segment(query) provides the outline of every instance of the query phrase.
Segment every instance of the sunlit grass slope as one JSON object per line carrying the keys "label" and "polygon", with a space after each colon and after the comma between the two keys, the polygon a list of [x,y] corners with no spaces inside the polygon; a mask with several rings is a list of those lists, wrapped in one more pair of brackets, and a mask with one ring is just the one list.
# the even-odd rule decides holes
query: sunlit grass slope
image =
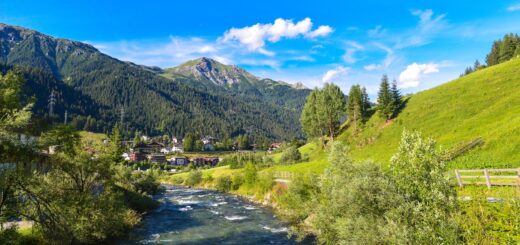
{"label": "sunlit grass slope", "polygon": [[401,134],[404,129],[421,131],[423,135],[433,137],[444,149],[448,149],[480,137],[485,141],[483,145],[470,151],[450,162],[450,168],[514,167],[520,167],[520,58],[487,68],[431,89],[421,92],[410,97],[403,111],[390,123],[386,123],[375,115],[369,121],[364,131],[356,137],[352,137],[352,132],[346,130],[339,138],[351,143],[352,154],[355,159],[372,159],[386,165],[398,146]]}

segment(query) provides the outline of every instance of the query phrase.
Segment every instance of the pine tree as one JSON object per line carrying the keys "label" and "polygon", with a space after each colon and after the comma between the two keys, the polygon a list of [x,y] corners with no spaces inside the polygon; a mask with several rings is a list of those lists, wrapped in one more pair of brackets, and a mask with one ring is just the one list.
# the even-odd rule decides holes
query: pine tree
{"label": "pine tree", "polygon": [[474,64],[473,70],[476,71],[481,68],[481,65],[478,59],[477,59]]}
{"label": "pine tree", "polygon": [[391,90],[392,95],[393,111],[393,115],[395,116],[398,112],[400,109],[402,105],[402,101],[400,91],[398,88],[397,83],[398,82],[394,79],[392,83]]}
{"label": "pine tree", "polygon": [[189,134],[186,134],[183,140],[183,147],[185,151],[193,151],[195,147],[195,144],[193,135],[188,133]]}
{"label": "pine tree", "polygon": [[510,60],[513,56],[515,52],[516,47],[518,43],[518,36],[511,33],[511,34],[506,35],[501,43],[500,47],[499,58],[499,62],[504,62]]}
{"label": "pine tree", "polygon": [[390,119],[392,115],[394,110],[392,109],[394,108],[393,101],[392,93],[390,89],[390,85],[389,84],[387,75],[383,75],[380,86],[380,89],[378,93],[378,106],[377,108],[379,112],[381,117],[387,120],[389,120]]}
{"label": "pine tree", "polygon": [[364,108],[364,99],[362,93],[362,91],[359,85],[352,85],[348,96],[347,111],[347,115],[350,121],[350,122],[354,128],[354,131],[357,131],[359,128],[359,124],[361,124],[363,120]]}
{"label": "pine tree", "polygon": [[365,121],[368,117],[369,111],[371,107],[371,105],[369,99],[368,94],[365,87],[362,87],[361,92],[363,104],[363,110],[362,108],[363,113],[363,117]]}
{"label": "pine tree", "polygon": [[110,136],[109,149],[108,149],[113,161],[116,162],[120,162],[123,160],[122,155],[124,151],[122,144],[121,136],[120,132],[119,125],[116,125],[112,130],[112,132]]}
{"label": "pine tree", "polygon": [[492,46],[490,53],[486,56],[486,62],[488,66],[492,66],[498,64],[499,62],[499,55],[500,45],[500,41],[495,41]]}
{"label": "pine tree", "polygon": [[319,91],[317,88],[310,93],[306,99],[306,103],[305,104],[300,118],[300,122],[303,130],[307,137],[315,137],[322,136],[322,131],[319,127],[317,109],[317,98]]}

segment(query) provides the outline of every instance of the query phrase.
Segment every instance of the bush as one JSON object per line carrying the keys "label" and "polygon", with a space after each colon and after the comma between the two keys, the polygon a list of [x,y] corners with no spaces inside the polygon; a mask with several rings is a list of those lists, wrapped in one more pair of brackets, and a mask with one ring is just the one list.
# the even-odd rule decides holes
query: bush
{"label": "bush", "polygon": [[231,189],[233,190],[237,190],[239,189],[242,184],[243,186],[244,180],[244,179],[242,175],[234,175],[232,178],[232,184]]}
{"label": "bush", "polygon": [[259,190],[260,193],[266,193],[271,190],[274,184],[273,177],[272,173],[268,173],[268,174],[257,175],[256,185]]}
{"label": "bush", "polygon": [[245,166],[244,175],[244,184],[250,187],[252,187],[255,183],[257,179],[257,170],[255,166],[251,163],[249,163]]}
{"label": "bush", "polygon": [[150,172],[138,172],[133,174],[132,176],[132,180],[133,184],[137,190],[137,191],[146,193],[147,194],[152,195],[157,194],[160,190],[160,185],[156,178],[155,174],[153,172],[149,171]]}
{"label": "bush", "polygon": [[[401,237],[399,231],[384,216],[399,204],[400,199],[389,176],[382,171],[378,165],[370,162],[366,163],[356,164],[348,157],[346,147],[339,143],[334,143],[330,157],[331,166],[326,171],[321,182],[322,190],[315,226],[321,232],[319,238],[322,243],[331,244],[402,244],[399,240],[392,240],[396,237]],[[291,191],[295,196],[291,198],[293,202],[298,202],[298,199],[308,200],[307,191],[296,189]],[[298,219],[303,218],[302,214],[296,213]]]}
{"label": "bush", "polygon": [[283,151],[281,156],[280,161],[283,164],[288,164],[297,162],[301,160],[301,154],[296,146],[291,146],[289,147]]}
{"label": "bush", "polygon": [[270,167],[276,164],[275,163],[275,162],[273,158],[269,156],[263,156],[262,159],[262,167]]}
{"label": "bush", "polygon": [[223,158],[219,165],[223,166],[228,165],[230,169],[235,169],[242,168],[248,163],[252,163],[256,165],[262,164],[263,162],[263,158],[261,155],[253,153],[235,153],[237,154],[228,155]]}
{"label": "bush", "polygon": [[445,177],[445,165],[441,160],[442,154],[436,151],[434,141],[430,139],[424,139],[417,133],[411,133],[404,131],[398,152],[393,156],[389,172],[382,170],[380,165],[369,162],[363,163],[354,163],[346,153],[348,149],[337,141],[333,146],[329,161],[331,165],[326,171],[322,179],[320,200],[316,219],[314,226],[320,233],[319,239],[321,243],[334,244],[356,244],[360,243],[375,244],[456,244],[461,242],[460,230],[455,218],[457,213],[457,199],[454,191]]}
{"label": "bush", "polygon": [[143,213],[148,212],[158,207],[159,203],[148,196],[143,194],[132,191],[127,190],[123,188],[120,188],[120,191],[123,193],[124,199],[126,206],[139,213]]}
{"label": "bush", "polygon": [[446,170],[445,162],[441,160],[444,153],[436,151],[436,142],[429,138],[422,138],[418,132],[410,132],[404,131],[402,137],[398,151],[391,159],[391,169],[397,191],[403,196],[404,201],[389,217],[394,219],[396,223],[402,225],[406,232],[402,238],[405,243],[417,243],[421,244],[430,243],[438,244],[443,243],[453,244],[458,242],[458,232],[459,228],[454,217],[458,210],[455,190],[451,187],[448,180],[445,176]]}
{"label": "bush", "polygon": [[190,171],[187,177],[184,181],[184,184],[189,186],[193,186],[199,184],[202,180],[202,172],[198,170],[194,170],[196,171]]}
{"label": "bush", "polygon": [[170,183],[179,185],[183,183],[184,181],[185,180],[181,177],[177,176],[172,176],[170,179]]}
{"label": "bush", "polygon": [[231,189],[233,184],[231,179],[230,176],[222,176],[216,179],[216,189],[223,192],[229,192]]}

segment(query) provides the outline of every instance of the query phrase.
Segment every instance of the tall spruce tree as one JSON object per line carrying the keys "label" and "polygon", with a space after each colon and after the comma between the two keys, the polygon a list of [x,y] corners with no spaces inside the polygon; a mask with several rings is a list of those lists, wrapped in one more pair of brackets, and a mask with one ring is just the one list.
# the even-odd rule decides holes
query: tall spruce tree
{"label": "tall spruce tree", "polygon": [[506,35],[505,35],[500,45],[499,58],[499,62],[504,62],[509,60],[514,57],[513,56],[515,52],[516,47],[519,41],[518,42],[519,39],[517,35],[511,33]]}
{"label": "tall spruce tree", "polygon": [[183,140],[183,147],[185,151],[193,151],[195,148],[195,140],[192,134],[188,133],[189,134],[186,134]]}
{"label": "tall spruce tree", "polygon": [[498,64],[499,62],[499,56],[500,44],[500,40],[496,41],[494,41],[490,52],[486,57],[486,62],[488,66],[492,66]]}
{"label": "tall spruce tree", "polygon": [[378,106],[377,108],[381,117],[387,120],[388,120],[392,117],[394,110],[394,106],[392,92],[389,84],[387,75],[383,75],[380,86],[380,89],[378,93]]}
{"label": "tall spruce tree", "polygon": [[359,125],[363,122],[364,110],[364,100],[363,96],[362,91],[359,85],[352,85],[350,89],[348,97],[347,110],[347,115],[352,126],[353,126],[355,132],[359,129]]}
{"label": "tall spruce tree", "polygon": [[325,121],[322,115],[322,110],[319,110],[318,105],[318,98],[321,92],[318,88],[315,88],[308,96],[302,112],[300,120],[303,130],[308,137],[320,137],[323,143],[323,137],[325,134],[325,127],[324,123]]}
{"label": "tall spruce tree", "polygon": [[368,94],[365,87],[362,87],[361,91],[361,95],[363,104],[363,110],[362,108],[363,113],[363,117],[365,121],[366,120],[368,116],[368,113],[371,107],[371,105],[369,99]]}
{"label": "tall spruce tree", "polygon": [[394,79],[392,83],[391,89],[393,104],[393,116],[395,116],[400,109],[402,105],[402,102],[400,90],[399,90],[397,85],[397,81]]}

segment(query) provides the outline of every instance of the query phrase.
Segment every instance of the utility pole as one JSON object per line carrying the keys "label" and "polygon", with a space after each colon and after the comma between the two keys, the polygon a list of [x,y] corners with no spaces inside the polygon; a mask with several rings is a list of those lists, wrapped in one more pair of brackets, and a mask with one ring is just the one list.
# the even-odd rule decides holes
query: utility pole
{"label": "utility pole", "polygon": [[54,90],[51,93],[51,94],[48,101],[49,117],[53,117],[54,115],[54,107],[56,103],[57,99],[56,101],[56,96]]}
{"label": "utility pole", "polygon": [[123,106],[121,106],[120,111],[120,132],[121,138],[123,141],[124,137],[124,121],[125,111]]}
{"label": "utility pole", "polygon": [[120,111],[120,123],[121,127],[123,127],[125,112],[124,108],[125,107],[121,106]]}

